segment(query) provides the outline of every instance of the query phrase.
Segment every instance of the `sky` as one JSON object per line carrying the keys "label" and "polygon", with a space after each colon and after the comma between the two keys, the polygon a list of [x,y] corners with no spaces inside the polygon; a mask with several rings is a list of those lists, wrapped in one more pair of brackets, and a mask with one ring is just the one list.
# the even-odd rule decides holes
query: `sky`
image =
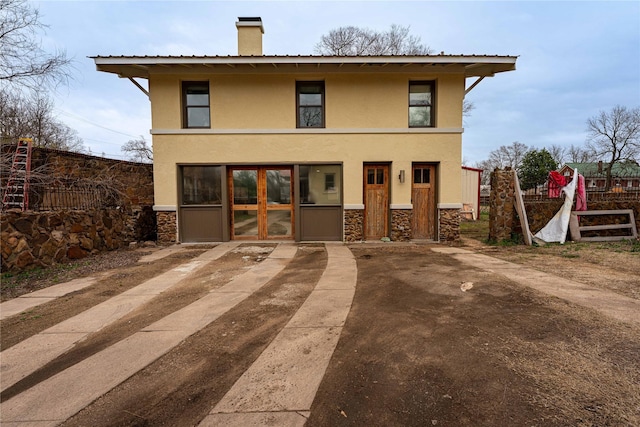
{"label": "sky", "polygon": [[[49,26],[42,38],[43,47],[48,51],[63,50],[73,59],[72,80],[53,95],[57,117],[79,133],[91,154],[125,159],[120,147],[129,140],[143,137],[150,142],[151,117],[149,99],[128,80],[109,73],[96,72],[91,55],[237,55],[237,18],[241,16],[261,16],[264,25],[263,52],[267,55],[313,54],[315,44],[333,28],[350,25],[385,31],[392,24],[410,27],[410,31],[437,53],[475,55],[518,55],[516,70],[485,79],[466,96],[476,107],[464,120],[463,162],[471,166],[487,158],[490,151],[517,141],[538,149],[554,144],[564,147],[585,145],[587,119],[619,105],[631,108],[640,106],[640,1],[338,1],[67,1],[44,0],[30,2],[41,11],[41,22]],[[476,79],[467,79],[468,87]]]}

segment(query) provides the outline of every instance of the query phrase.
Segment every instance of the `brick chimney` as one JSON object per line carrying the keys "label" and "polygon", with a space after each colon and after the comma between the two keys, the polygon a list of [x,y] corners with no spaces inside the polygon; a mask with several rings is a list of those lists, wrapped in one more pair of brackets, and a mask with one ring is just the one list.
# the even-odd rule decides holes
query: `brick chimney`
{"label": "brick chimney", "polygon": [[261,17],[239,17],[236,26],[238,30],[238,56],[262,56],[262,35],[264,32]]}

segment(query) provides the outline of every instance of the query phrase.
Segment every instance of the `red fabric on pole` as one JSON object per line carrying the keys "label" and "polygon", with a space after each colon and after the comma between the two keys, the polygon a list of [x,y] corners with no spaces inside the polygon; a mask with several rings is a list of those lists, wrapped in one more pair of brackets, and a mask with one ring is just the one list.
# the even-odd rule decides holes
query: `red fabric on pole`
{"label": "red fabric on pole", "polygon": [[552,171],[549,173],[548,186],[548,198],[556,198],[560,197],[562,187],[566,186],[567,182],[566,178],[557,171]]}

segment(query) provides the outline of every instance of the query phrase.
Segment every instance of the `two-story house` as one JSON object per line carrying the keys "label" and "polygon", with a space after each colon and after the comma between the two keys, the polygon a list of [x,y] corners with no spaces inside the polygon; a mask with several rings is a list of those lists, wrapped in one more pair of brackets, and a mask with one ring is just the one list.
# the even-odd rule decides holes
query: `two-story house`
{"label": "two-story house", "polygon": [[[134,78],[147,79],[151,105],[154,160],[155,205],[160,242],[200,242],[239,239],[289,239],[297,241],[329,240],[344,241],[377,240],[387,237],[393,240],[449,240],[458,237],[461,205],[462,114],[464,95],[485,77],[515,69],[516,56],[435,55],[415,56],[271,56],[262,54],[263,25],[260,18],[238,18],[238,56],[93,56],[98,70],[129,78],[146,91]],[[465,90],[467,77],[477,79]]]}
{"label": "two-story house", "polygon": [[[585,177],[585,182],[586,190],[590,192],[601,192],[606,191],[606,182],[607,176],[606,165],[601,161],[597,162],[585,163],[567,163],[560,169],[559,173],[566,177],[573,176],[574,169],[578,169],[579,173]],[[633,161],[615,163],[611,170],[611,182],[610,191],[617,192],[635,192],[640,191],[640,166]]]}

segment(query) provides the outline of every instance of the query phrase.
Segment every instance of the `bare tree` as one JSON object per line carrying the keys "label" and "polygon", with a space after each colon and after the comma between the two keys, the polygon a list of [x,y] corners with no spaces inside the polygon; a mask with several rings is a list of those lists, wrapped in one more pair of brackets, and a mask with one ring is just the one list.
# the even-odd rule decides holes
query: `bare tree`
{"label": "bare tree", "polygon": [[596,158],[591,151],[579,146],[575,146],[572,144],[567,151],[566,157],[568,162],[575,163],[586,163],[595,162]]}
{"label": "bare tree", "polygon": [[32,7],[31,3],[26,0],[0,0],[0,80],[8,84],[36,89],[45,86],[53,86],[67,81],[68,77],[67,69],[71,61],[62,50],[51,55],[43,50],[37,34],[47,27],[39,21],[40,16],[38,9]]}
{"label": "bare tree", "polygon": [[142,135],[139,139],[129,140],[120,150],[128,154],[129,160],[144,163],[153,163],[153,154],[152,147],[148,145],[148,143]]}
{"label": "bare tree", "polygon": [[562,165],[565,161],[567,153],[567,148],[557,144],[553,144],[548,147],[544,148],[551,156],[557,165]]}
{"label": "bare tree", "polygon": [[471,115],[471,111],[476,108],[472,101],[468,101],[465,99],[463,103],[463,116],[467,117]]}
{"label": "bare tree", "polygon": [[77,132],[56,118],[53,111],[53,104],[51,100],[45,93],[33,92],[29,95],[24,95],[21,91],[2,88],[0,92],[0,135],[2,142],[16,143],[21,137],[29,137],[33,139],[34,145],[42,147],[70,151],[82,152],[84,148],[82,139],[78,136]]}
{"label": "bare tree", "polygon": [[520,168],[522,160],[527,151],[529,151],[529,147],[522,143],[516,141],[509,145],[504,145],[495,150],[491,151],[489,154],[489,160],[494,167],[502,168],[509,167],[517,170]]}
{"label": "bare tree", "polygon": [[597,158],[601,158],[605,164],[606,177],[605,192],[611,188],[611,170],[616,163],[631,162],[637,162],[640,158],[640,106],[632,109],[617,105],[610,112],[602,111],[597,115],[587,120],[587,146]]}
{"label": "bare tree", "polygon": [[483,184],[488,184],[490,174],[495,168],[503,169],[507,167],[511,167],[517,171],[520,169],[524,156],[530,149],[528,146],[522,143],[516,141],[509,145],[504,145],[490,152],[488,159],[476,163],[476,167],[483,170]]}
{"label": "bare tree", "polygon": [[[391,55],[429,55],[435,53],[430,47],[422,43],[421,37],[409,34],[410,28],[394,24],[386,31],[378,31],[352,26],[339,27],[322,36],[320,42],[316,44],[314,49],[315,53],[322,55],[343,56],[357,56],[370,55],[374,56]],[[465,99],[463,103],[463,115],[467,117],[471,115],[471,111],[475,108],[474,104]]]}
{"label": "bare tree", "polygon": [[320,42],[315,45],[315,52],[320,55],[351,56],[373,55],[377,56],[384,55],[427,55],[433,53],[432,49],[426,45],[422,44],[420,37],[409,34],[409,28],[393,24],[388,31],[378,31],[352,26],[340,27],[332,30],[327,34],[322,36]]}

